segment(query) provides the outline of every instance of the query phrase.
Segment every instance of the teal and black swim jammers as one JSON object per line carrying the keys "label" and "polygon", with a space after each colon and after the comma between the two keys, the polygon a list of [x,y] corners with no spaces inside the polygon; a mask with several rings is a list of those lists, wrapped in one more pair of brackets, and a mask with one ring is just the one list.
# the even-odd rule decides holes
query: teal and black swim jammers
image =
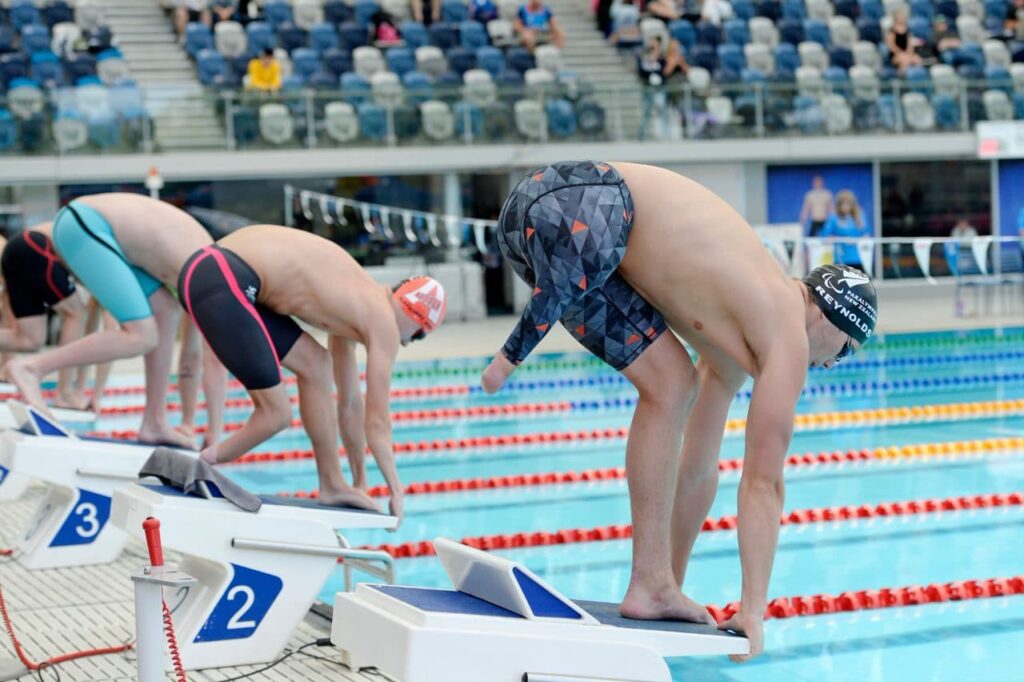
{"label": "teal and black swim jammers", "polygon": [[589,162],[563,162],[534,170],[519,183],[507,199],[499,217],[498,240],[502,252],[520,278],[533,288],[533,296],[501,352],[515,365],[524,360],[558,319],[586,349],[619,371],[629,366],[667,327],[663,317],[616,272],[625,252],[634,214],[633,200],[621,175],[610,164]]}
{"label": "teal and black swim jammers", "polygon": [[47,308],[52,307],[75,293],[75,284],[70,273],[60,260],[49,237],[44,233],[25,230],[10,239],[3,250],[0,264],[14,317],[18,319],[45,314]]}
{"label": "teal and black swim jammers", "polygon": [[81,202],[73,201],[57,214],[53,224],[53,241],[57,251],[80,283],[121,323],[143,319],[153,316],[148,298],[163,285],[144,270],[129,262],[110,225],[101,213]]}
{"label": "teal and black swim jammers", "polygon": [[277,313],[256,302],[261,286],[259,275],[234,252],[212,244],[197,251],[186,262],[179,276],[178,293],[181,303],[220,361],[247,389],[258,390],[272,388],[281,382],[280,363],[302,334],[301,328],[291,317]]}

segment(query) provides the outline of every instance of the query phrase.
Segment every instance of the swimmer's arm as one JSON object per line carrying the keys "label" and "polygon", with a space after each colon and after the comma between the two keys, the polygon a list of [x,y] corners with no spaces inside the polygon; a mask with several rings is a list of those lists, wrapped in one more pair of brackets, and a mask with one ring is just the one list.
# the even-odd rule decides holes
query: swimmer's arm
{"label": "swimmer's arm", "polygon": [[337,415],[339,430],[353,476],[353,485],[362,489],[366,488],[365,458],[366,442],[366,434],[364,426],[365,411],[356,359],[355,342],[339,336],[331,336],[329,340],[329,349],[331,353],[335,385],[337,390]]}
{"label": "swimmer's arm", "polygon": [[756,377],[747,421],[746,442],[743,471],[738,493],[738,531],[743,581],[740,610],[747,618],[760,620],[767,605],[768,586],[775,554],[784,499],[783,464],[791,440],[796,404],[806,378],[807,354],[806,347],[798,351],[786,347],[785,341],[779,339],[760,362],[762,369]]}
{"label": "swimmer's arm", "polygon": [[388,329],[370,337],[367,346],[365,428],[368,445],[391,493],[391,512],[401,518],[402,502],[402,490],[394,460],[390,407],[390,385],[392,369],[399,346],[398,332],[392,322]]}
{"label": "swimmer's arm", "polygon": [[682,466],[696,468],[691,473],[695,476],[703,476],[710,472],[717,472],[717,463],[729,407],[746,378],[745,372],[737,367],[712,367],[702,359],[697,363],[698,379],[698,389],[697,396],[685,429]]}

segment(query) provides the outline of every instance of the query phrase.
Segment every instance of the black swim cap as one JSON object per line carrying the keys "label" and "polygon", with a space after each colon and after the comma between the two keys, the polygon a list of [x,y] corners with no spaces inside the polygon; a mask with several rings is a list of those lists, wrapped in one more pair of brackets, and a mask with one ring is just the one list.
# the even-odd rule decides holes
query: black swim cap
{"label": "black swim cap", "polygon": [[807,286],[812,298],[832,324],[855,339],[862,345],[872,336],[877,320],[877,301],[875,288],[866,274],[857,268],[829,264],[815,268],[802,280]]}

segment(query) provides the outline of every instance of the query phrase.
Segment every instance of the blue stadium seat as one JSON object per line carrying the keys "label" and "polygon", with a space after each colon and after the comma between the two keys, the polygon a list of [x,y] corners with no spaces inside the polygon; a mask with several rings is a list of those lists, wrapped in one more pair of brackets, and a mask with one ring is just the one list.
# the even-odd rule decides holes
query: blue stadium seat
{"label": "blue stadium seat", "polygon": [[804,27],[802,21],[797,19],[781,19],[777,25],[779,32],[781,42],[797,45],[805,39]]}
{"label": "blue stadium seat", "polygon": [[453,102],[461,90],[463,79],[459,74],[449,70],[440,74],[435,78],[434,83],[436,91],[441,94],[441,99]]}
{"label": "blue stadium seat", "polygon": [[859,9],[860,17],[874,20],[876,22],[880,21],[885,15],[885,11],[883,6],[881,0],[859,0]]}
{"label": "blue stadium seat", "polygon": [[376,0],[357,0],[354,6],[354,21],[363,26],[367,26],[371,24],[372,17],[380,10],[380,6]]}
{"label": "blue stadium seat", "polygon": [[191,22],[186,25],[184,37],[184,46],[189,55],[194,58],[201,50],[214,48],[213,34],[209,27],[200,22]]}
{"label": "blue stadium seat", "polygon": [[407,46],[414,49],[420,47],[430,44],[429,37],[425,26],[421,23],[414,21],[405,21],[400,24],[399,31],[403,40]]}
{"label": "blue stadium seat", "polygon": [[831,35],[827,24],[819,20],[813,19],[808,19],[804,21],[804,31],[806,36],[806,40],[816,42],[827,48],[831,45]]}
{"label": "blue stadium seat", "polygon": [[476,54],[478,67],[487,71],[491,74],[492,78],[496,79],[506,70],[506,62],[504,54],[500,49],[491,46],[483,47],[477,49]]}
{"label": "blue stadium seat", "polygon": [[914,16],[908,22],[909,30],[912,36],[918,38],[927,42],[931,42],[932,38],[932,27],[931,20],[918,16]]}
{"label": "blue stadium seat", "polygon": [[14,28],[20,31],[24,26],[41,23],[41,19],[39,11],[32,0],[12,0],[10,11],[10,18]]}
{"label": "blue stadium seat", "polygon": [[1002,20],[1006,18],[1007,14],[1008,3],[1003,0],[985,0],[984,4],[986,16],[989,17],[996,17]]}
{"label": "blue stadium seat", "polygon": [[453,110],[455,121],[455,128],[456,136],[463,137],[466,133],[468,128],[473,138],[478,138],[482,136],[483,132],[484,116],[480,108],[471,102],[460,100],[454,105]]}
{"label": "blue stadium seat", "polygon": [[804,1],[805,0],[782,0],[782,14],[783,18],[803,20],[807,17],[806,7]]}
{"label": "blue stadium seat", "polygon": [[959,15],[959,4],[954,0],[938,0],[934,8],[937,13],[946,16],[952,26],[955,22],[955,20]]}
{"label": "blue stadium seat", "polygon": [[847,69],[834,65],[832,65],[825,69],[824,76],[825,80],[832,88],[833,92],[844,94],[848,88],[850,81]]}
{"label": "blue stadium seat", "polygon": [[353,72],[346,72],[341,75],[340,80],[341,95],[343,100],[352,104],[357,105],[369,101],[371,96],[371,90],[369,82],[362,76]]}
{"label": "blue stadium seat", "polygon": [[121,142],[122,132],[121,124],[113,112],[91,114],[88,119],[89,139],[92,143],[101,149],[109,149],[119,146]]}
{"label": "blue stadium seat", "polygon": [[501,91],[507,91],[513,95],[512,99],[519,99],[519,93],[524,84],[524,80],[521,72],[513,69],[505,69],[496,80],[496,85],[498,86],[500,94],[505,94]]}
{"label": "blue stadium seat", "polygon": [[744,21],[745,22],[756,15],[756,9],[752,0],[733,0],[732,5],[733,13],[736,18]]}
{"label": "blue stadium seat", "polygon": [[994,65],[987,65],[984,70],[984,77],[987,82],[988,88],[1002,90],[1008,94],[1012,94],[1014,86],[1013,81],[1009,72],[1005,67]]}
{"label": "blue stadium seat", "polygon": [[413,70],[405,73],[402,77],[402,82],[406,92],[406,97],[408,102],[413,105],[417,105],[433,98],[433,83],[428,75],[419,71]]}
{"label": "blue stadium seat", "polygon": [[309,32],[309,41],[310,47],[322,53],[330,49],[340,47],[340,39],[334,24],[326,22],[322,22],[312,26]]}
{"label": "blue stadium seat", "polygon": [[779,0],[759,0],[756,7],[757,15],[768,18],[777,23],[782,17],[782,8]]}
{"label": "blue stadium seat", "polygon": [[441,11],[441,20],[445,22],[456,24],[465,21],[469,18],[468,7],[466,3],[459,0],[442,0]]}
{"label": "blue stadium seat", "polygon": [[387,134],[387,118],[385,109],[381,106],[369,102],[365,102],[356,106],[360,127],[360,131],[363,137],[372,141],[383,141]]}
{"label": "blue stadium seat", "polygon": [[859,14],[859,9],[856,0],[835,0],[834,5],[835,14],[839,16],[845,16],[855,21]]}
{"label": "blue stadium seat", "polygon": [[879,123],[885,128],[891,130],[895,130],[897,126],[897,112],[896,101],[894,97],[891,93],[883,93],[879,98],[876,105],[878,110]]}
{"label": "blue stadium seat", "polygon": [[842,47],[833,47],[828,50],[830,64],[834,66],[838,66],[848,70],[854,65],[854,56],[850,49]]}
{"label": "blue stadium seat", "polygon": [[18,142],[18,129],[17,124],[11,112],[6,109],[0,109],[0,151],[8,151],[14,148]]}
{"label": "blue stadium seat", "polygon": [[319,53],[315,50],[311,48],[296,48],[291,55],[293,73],[301,78],[303,82],[308,80],[311,76],[321,70],[321,61]]}
{"label": "blue stadium seat", "polygon": [[958,65],[971,65],[983,68],[985,64],[984,53],[980,45],[972,43],[962,43],[958,51]]}
{"label": "blue stadium seat", "polygon": [[951,95],[937,94],[932,99],[932,105],[935,113],[936,123],[939,129],[946,130],[958,130],[960,127],[961,116],[959,103]]}
{"label": "blue stadium seat", "polygon": [[741,81],[746,85],[763,84],[767,84],[767,79],[764,73],[758,69],[746,67],[741,70]]}
{"label": "blue stadium seat", "polygon": [[142,91],[136,82],[128,80],[112,86],[110,90],[110,101],[113,109],[120,119],[130,121],[147,117]]}
{"label": "blue stadium seat", "polygon": [[857,20],[857,27],[861,40],[863,40],[877,44],[882,42],[882,33],[878,19],[863,16]]}
{"label": "blue stadium seat", "polygon": [[670,21],[667,27],[672,38],[678,41],[684,50],[688,50],[696,44],[697,40],[697,32],[690,20],[682,19]]}
{"label": "blue stadium seat", "polygon": [[51,38],[49,29],[45,25],[37,24],[31,24],[23,27],[21,31],[21,47],[22,51],[30,54],[41,51],[46,51],[50,50],[51,44]]}
{"label": "blue stadium seat", "polygon": [[283,0],[267,0],[263,7],[263,16],[268,23],[276,28],[282,24],[292,22],[293,18],[291,5],[287,2]]}
{"label": "blue stadium seat", "polygon": [[357,47],[366,46],[369,42],[369,28],[353,21],[340,24],[338,28],[342,49],[350,51]]}
{"label": "blue stadium seat", "polygon": [[62,84],[64,77],[63,65],[58,57],[54,53],[47,51],[39,51],[31,55],[30,60],[30,73],[32,78],[47,87],[54,87]]}
{"label": "blue stadium seat", "polygon": [[717,47],[717,55],[719,64],[721,71],[726,72],[730,78],[733,73],[735,76],[734,80],[738,80],[742,71],[745,66],[745,61],[742,48],[733,44],[724,44]]}
{"label": "blue stadium seat", "polygon": [[725,22],[724,27],[724,32],[727,42],[735,45],[742,46],[750,42],[750,36],[746,20],[740,19],[730,19]]}
{"label": "blue stadium seat", "polygon": [[323,7],[325,21],[336,25],[351,20],[354,15],[352,8],[343,0],[328,0]]}
{"label": "blue stadium seat", "polygon": [[690,52],[688,60],[692,65],[701,67],[713,73],[717,70],[717,59],[716,50],[708,45],[699,44],[694,46]]}
{"label": "blue stadium seat", "polygon": [[278,38],[280,46],[291,53],[298,48],[306,47],[308,42],[308,37],[307,32],[303,28],[291,23],[284,23],[277,27]]}
{"label": "blue stadium seat", "polygon": [[710,22],[704,21],[700,21],[696,27],[699,43],[713,47],[717,47],[722,41],[721,31],[718,26]]}
{"label": "blue stadium seat", "polygon": [[1014,109],[1014,116],[1016,120],[1024,120],[1024,93],[1019,92],[1015,92],[1012,94],[1012,98]]}
{"label": "blue stadium seat", "polygon": [[605,128],[606,116],[604,108],[596,101],[589,99],[577,101],[576,108],[576,114],[579,131],[586,136],[594,136],[602,134]]}
{"label": "blue stadium seat", "polygon": [[14,47],[16,40],[16,34],[10,25],[0,24],[0,54],[2,54],[14,51]]}
{"label": "blue stadium seat", "polygon": [[796,69],[802,64],[797,49],[793,44],[787,43],[781,43],[775,46],[774,53],[776,66],[776,70],[783,69],[795,74]]}
{"label": "blue stadium seat", "polygon": [[214,50],[210,49],[206,49],[199,52],[196,57],[197,67],[201,83],[208,85],[219,84],[224,79],[229,77],[226,61],[223,56]]}
{"label": "blue stadium seat", "polygon": [[911,0],[910,7],[910,17],[923,19],[930,23],[934,16],[934,9],[931,0]]}
{"label": "blue stadium seat", "polygon": [[794,120],[801,131],[806,134],[820,134],[823,128],[824,118],[822,114],[816,98],[805,95],[798,95],[793,100],[795,115]]}
{"label": "blue stadium seat", "polygon": [[453,47],[447,51],[446,55],[451,69],[462,76],[468,70],[476,68],[476,56],[475,51],[466,48],[458,47]]}
{"label": "blue stadium seat", "polygon": [[386,50],[386,61],[389,70],[396,73],[401,77],[407,73],[416,69],[416,64],[415,55],[413,49],[408,47],[393,47]]}
{"label": "blue stadium seat", "polygon": [[306,82],[307,87],[311,87],[320,90],[336,90],[338,81],[336,75],[322,68],[310,76]]}
{"label": "blue stadium seat", "polygon": [[575,134],[577,129],[576,113],[571,103],[565,99],[557,98],[546,101],[546,112],[549,132],[553,138],[568,138]]}
{"label": "blue stadium seat", "polygon": [[277,45],[277,39],[272,27],[268,23],[260,21],[249,22],[246,28],[249,49],[252,54],[257,55],[267,48],[274,49]]}
{"label": "blue stadium seat", "polygon": [[489,37],[483,24],[476,21],[467,20],[459,23],[459,32],[460,44],[462,47],[474,50],[489,44]]}
{"label": "blue stadium seat", "polygon": [[51,28],[58,23],[69,22],[74,22],[74,14],[70,6],[63,0],[51,0],[47,6],[43,9],[44,19],[47,26]]}
{"label": "blue stadium seat", "polygon": [[0,55],[0,80],[7,88],[16,79],[28,77],[29,66],[27,58],[21,53],[12,53]]}
{"label": "blue stadium seat", "polygon": [[82,52],[78,52],[65,59],[64,64],[64,69],[71,83],[76,83],[82,78],[96,75],[96,60],[92,55]]}
{"label": "blue stadium seat", "polygon": [[456,25],[443,22],[435,22],[429,27],[428,31],[430,38],[432,44],[446,51],[458,44],[458,34]]}
{"label": "blue stadium seat", "polygon": [[523,73],[528,70],[535,67],[535,60],[529,50],[519,47],[509,48],[506,56],[508,68]]}

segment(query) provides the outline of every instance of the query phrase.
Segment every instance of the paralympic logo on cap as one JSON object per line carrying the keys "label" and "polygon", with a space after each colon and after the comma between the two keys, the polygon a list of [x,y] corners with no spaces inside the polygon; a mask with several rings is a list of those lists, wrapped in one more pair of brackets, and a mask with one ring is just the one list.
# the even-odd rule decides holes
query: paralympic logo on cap
{"label": "paralympic logo on cap", "polygon": [[[842,272],[843,276],[837,280],[841,284],[845,284],[847,288],[864,285],[869,283],[869,278],[865,275],[855,271],[844,269]],[[847,289],[841,289],[836,287],[832,282],[834,275],[831,273],[825,273],[822,278],[825,285],[831,290],[841,294],[846,293]]]}

